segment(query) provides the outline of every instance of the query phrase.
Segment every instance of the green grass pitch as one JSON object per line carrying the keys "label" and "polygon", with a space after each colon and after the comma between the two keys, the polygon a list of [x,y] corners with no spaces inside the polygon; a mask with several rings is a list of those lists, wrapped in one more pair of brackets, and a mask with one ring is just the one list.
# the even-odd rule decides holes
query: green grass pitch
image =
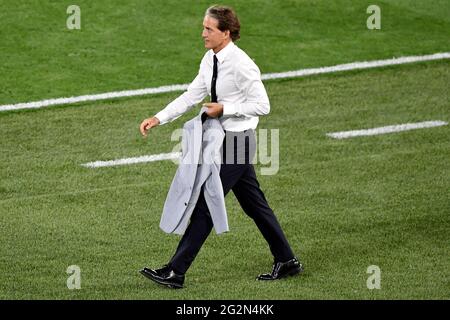
{"label": "green grass pitch", "polygon": [[[81,167],[87,162],[170,152],[176,143],[170,140],[171,133],[198,112],[197,108],[170,124],[153,129],[146,140],[140,137],[138,126],[143,119],[156,113],[180,93],[173,93],[12,112],[0,112],[0,299],[449,299],[450,177],[450,130],[448,126],[384,135],[337,140],[325,136],[330,132],[432,120],[450,121],[450,60],[438,61],[265,82],[272,108],[270,115],[260,118],[259,128],[280,130],[280,166],[277,175],[260,175],[261,164],[256,166],[262,188],[298,257],[306,264],[304,275],[272,283],[256,282],[256,274],[271,270],[271,253],[253,222],[245,216],[231,192],[226,198],[231,232],[217,237],[213,231],[186,276],[185,289],[174,291],[155,285],[137,273],[142,266],[156,267],[168,262],[180,237],[163,233],[158,227],[162,206],[177,165],[168,161],[95,169]],[[200,37],[203,12],[211,3],[204,1],[133,1],[122,3],[103,1],[77,1],[81,9],[81,30],[66,30],[68,1],[6,2],[0,14],[0,104],[6,104],[189,82],[194,77],[204,51]],[[382,13],[381,31],[366,29],[367,8],[373,1],[289,1],[231,1],[226,3],[235,7],[242,21],[242,39],[237,43],[256,61],[263,73],[334,65],[343,63],[449,51],[450,5],[447,1],[377,1]],[[74,264],[81,268],[81,290],[68,290],[66,268]],[[370,264],[381,268],[381,289],[368,290],[366,283]]]}

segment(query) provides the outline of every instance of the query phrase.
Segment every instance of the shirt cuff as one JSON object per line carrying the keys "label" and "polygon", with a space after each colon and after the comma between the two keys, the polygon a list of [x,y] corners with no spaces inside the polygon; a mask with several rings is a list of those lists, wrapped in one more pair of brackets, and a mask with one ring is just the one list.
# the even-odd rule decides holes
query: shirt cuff
{"label": "shirt cuff", "polygon": [[170,120],[166,112],[165,113],[163,109],[162,111],[158,112],[155,116],[160,122],[160,125],[162,125],[166,123]]}
{"label": "shirt cuff", "polygon": [[233,104],[230,104],[226,103],[227,104],[223,104],[223,116],[235,116],[237,117],[241,114],[239,114],[237,105]]}

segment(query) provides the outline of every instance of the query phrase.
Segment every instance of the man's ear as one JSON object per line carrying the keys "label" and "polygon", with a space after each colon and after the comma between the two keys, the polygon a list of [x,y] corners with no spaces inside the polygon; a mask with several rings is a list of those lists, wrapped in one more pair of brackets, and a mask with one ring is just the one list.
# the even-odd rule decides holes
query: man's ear
{"label": "man's ear", "polygon": [[225,38],[231,38],[230,33],[230,31],[229,30],[225,30],[224,34]]}

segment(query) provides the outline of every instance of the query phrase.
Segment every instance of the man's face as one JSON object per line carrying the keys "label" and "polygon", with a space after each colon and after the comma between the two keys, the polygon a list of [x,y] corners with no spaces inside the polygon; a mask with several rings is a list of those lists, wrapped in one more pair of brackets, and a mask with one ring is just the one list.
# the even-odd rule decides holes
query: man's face
{"label": "man's face", "polygon": [[218,20],[209,16],[205,16],[203,22],[203,28],[202,37],[204,40],[206,49],[217,49],[222,48],[229,38],[229,31],[227,30],[224,32],[218,29]]}

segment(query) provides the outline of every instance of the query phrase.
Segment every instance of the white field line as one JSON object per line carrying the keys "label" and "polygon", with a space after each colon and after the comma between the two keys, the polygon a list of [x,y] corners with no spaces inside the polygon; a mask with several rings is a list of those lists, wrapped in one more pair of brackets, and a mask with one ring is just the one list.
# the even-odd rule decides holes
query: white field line
{"label": "white field line", "polygon": [[261,75],[263,80],[274,79],[279,79],[295,77],[300,77],[319,74],[329,73],[352,70],[373,68],[380,67],[395,65],[412,63],[416,62],[437,60],[450,58],[450,52],[446,52],[444,53],[438,53],[430,55],[414,56],[395,58],[383,60],[378,60],[363,62],[356,62],[327,67],[305,69],[294,71],[285,72],[279,73],[273,73]]}
{"label": "white field line", "polygon": [[182,84],[180,85],[173,85],[142,89],[134,90],[118,91],[99,94],[78,96],[76,97],[60,98],[37,101],[24,103],[5,105],[0,105],[0,112],[3,111],[27,109],[33,109],[57,105],[73,104],[78,102],[93,101],[103,100],[117,98],[136,96],[154,94],[169,92],[180,91],[186,90],[189,84]]}
{"label": "white field line", "polygon": [[89,168],[94,168],[105,167],[125,165],[140,163],[159,161],[163,160],[167,160],[178,159],[182,153],[179,152],[173,152],[171,153],[167,153],[152,155],[130,158],[126,158],[108,161],[98,161],[82,164],[82,166]]}
{"label": "white field line", "polygon": [[[445,59],[450,59],[450,52],[446,52],[429,55],[403,57],[383,60],[379,60],[363,62],[356,62],[327,67],[303,69],[279,73],[275,73],[263,74],[261,78],[264,80],[289,78],[344,71],[362,69],[381,67],[395,65],[426,61]],[[94,101],[117,98],[154,94],[186,90],[189,84],[177,84],[172,85],[135,90],[118,91],[99,94],[87,95],[72,97],[50,99],[38,101],[5,105],[0,105],[0,112],[3,111],[27,109],[39,108],[57,105],[62,105],[88,101]]]}
{"label": "white field line", "polygon": [[355,137],[360,136],[368,136],[385,134],[410,130],[428,128],[440,126],[448,125],[448,123],[443,121],[425,121],[427,122],[411,123],[380,127],[370,129],[356,130],[346,131],[331,133],[327,133],[327,136],[338,139],[342,139]]}

